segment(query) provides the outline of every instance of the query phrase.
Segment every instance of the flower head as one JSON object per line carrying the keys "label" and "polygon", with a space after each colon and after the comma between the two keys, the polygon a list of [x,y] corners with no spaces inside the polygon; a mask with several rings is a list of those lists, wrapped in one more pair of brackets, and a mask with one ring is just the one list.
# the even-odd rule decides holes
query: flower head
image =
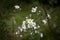
{"label": "flower head", "polygon": [[33,21],[33,19],[28,19],[26,20],[28,24],[31,24]]}
{"label": "flower head", "polygon": [[31,12],[35,13],[37,9],[37,7],[34,8],[33,6]]}
{"label": "flower head", "polygon": [[19,5],[15,5],[15,7],[14,5],[15,9],[19,9],[20,8]]}
{"label": "flower head", "polygon": [[47,20],[42,20],[42,21],[45,25],[47,22]]}

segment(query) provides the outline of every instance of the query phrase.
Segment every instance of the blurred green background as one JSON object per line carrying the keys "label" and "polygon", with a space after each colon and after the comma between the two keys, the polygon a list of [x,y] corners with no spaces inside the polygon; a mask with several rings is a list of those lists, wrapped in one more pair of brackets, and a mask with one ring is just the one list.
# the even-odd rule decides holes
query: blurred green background
{"label": "blurred green background", "polygon": [[[60,0],[0,0],[0,40],[60,40]],[[25,18],[27,17],[35,20],[33,21],[37,23],[36,24],[40,26],[42,28],[37,29],[39,33],[35,33],[33,29],[32,33],[33,31],[33,35],[31,35],[29,34],[32,29],[27,30],[27,32],[22,32],[21,34],[25,35],[23,37],[19,37],[19,35],[16,35],[15,32],[18,31],[18,26],[21,26],[23,21],[23,20],[27,20]],[[31,12],[32,7],[37,7],[37,11],[33,13],[34,12]],[[47,23],[45,25],[42,21],[43,19],[47,19]],[[20,8],[16,9],[15,8],[14,6],[16,5],[19,5]],[[40,33],[43,33],[43,38],[40,37]],[[52,19],[49,18],[47,14],[49,14],[51,18]],[[32,15],[31,17],[29,16]],[[40,11],[42,12],[39,12]]]}

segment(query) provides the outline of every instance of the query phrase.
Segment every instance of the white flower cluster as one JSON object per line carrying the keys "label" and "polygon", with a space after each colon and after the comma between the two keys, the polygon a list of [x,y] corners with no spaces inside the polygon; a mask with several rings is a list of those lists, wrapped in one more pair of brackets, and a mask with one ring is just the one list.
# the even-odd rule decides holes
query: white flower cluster
{"label": "white flower cluster", "polygon": [[[36,22],[34,22],[34,19],[30,19],[27,17],[25,18],[27,19],[22,22],[22,26],[21,27],[19,26],[18,28],[20,32],[27,32],[27,29],[31,29],[35,30],[40,28],[39,24],[37,27]],[[38,31],[35,31],[35,33],[38,33]],[[19,32],[16,32],[16,34],[19,34]]]}
{"label": "white flower cluster", "polygon": [[[26,30],[29,29],[33,29],[34,31],[35,32],[31,31],[30,30],[30,35],[33,35],[35,33],[39,33],[41,38],[43,38],[43,33],[41,33],[37,30],[41,27],[39,25],[37,26],[36,22],[33,21],[35,20],[27,17],[25,18],[27,19],[22,22],[22,26],[20,27],[19,25],[18,29],[20,29],[14,34],[18,35],[18,33],[20,37],[23,37],[23,35],[19,33],[29,32]],[[42,21],[46,23],[45,19],[44,21],[43,19]]]}

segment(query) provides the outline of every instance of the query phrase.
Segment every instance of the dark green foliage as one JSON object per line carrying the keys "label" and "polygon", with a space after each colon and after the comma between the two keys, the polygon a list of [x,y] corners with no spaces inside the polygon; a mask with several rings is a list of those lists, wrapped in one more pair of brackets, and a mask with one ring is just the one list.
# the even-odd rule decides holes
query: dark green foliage
{"label": "dark green foliage", "polygon": [[[39,7],[41,6],[41,9],[44,9],[42,10],[43,13],[42,14],[36,17],[35,17],[36,16],[36,14],[32,18],[35,17],[35,19],[37,19],[36,21],[38,24],[41,24],[42,27],[41,28],[44,29],[42,31],[44,33],[44,37],[42,38],[39,37],[39,34],[35,34],[31,36],[29,35],[26,38],[23,38],[22,40],[40,40],[41,39],[41,40],[60,40],[60,0],[0,0],[0,40],[17,40],[17,38],[16,35],[13,35],[13,32],[14,32],[14,27],[17,26],[12,23],[12,25],[10,24],[11,26],[9,26],[7,23],[9,21],[9,22],[12,22],[10,20],[12,17],[15,17],[16,15],[18,15],[18,17],[16,17],[16,20],[18,25],[21,25],[21,21],[22,21],[22,19],[24,19],[24,17],[28,16],[28,13],[30,13],[31,12],[25,9],[28,9],[29,5],[33,5],[34,4],[34,6],[37,5],[35,2],[38,2],[39,4],[38,3]],[[39,20],[38,17],[42,17],[41,15],[44,15],[43,17],[46,17],[47,19],[48,19],[48,25],[46,26],[43,25]],[[22,5],[22,4],[25,4],[23,5],[23,10],[25,10],[20,13],[20,11],[19,10],[16,10],[17,12],[15,13],[15,12],[12,12],[14,10],[14,5]],[[47,18],[47,13],[51,14],[52,19],[49,19]],[[54,25],[53,25],[54,23],[56,24],[56,28],[54,28]],[[12,27],[12,28],[9,28],[9,27]],[[26,5],[25,7],[24,5]],[[51,13],[49,13],[50,11]],[[47,11],[47,10],[49,10]],[[53,10],[55,10],[53,11]],[[42,19],[40,18],[40,19]],[[55,9],[56,8],[56,9]],[[28,12],[27,11],[28,11]],[[51,11],[52,11],[52,12]],[[26,15],[25,15],[26,14]],[[44,14],[45,14],[45,15]],[[39,22],[39,23],[38,22]],[[10,33],[10,34],[9,34]]]}
{"label": "dark green foliage", "polygon": [[45,5],[48,5],[52,7],[55,7],[60,6],[60,0],[0,0],[0,9],[8,8],[6,9],[10,8],[14,7],[13,6],[17,4],[20,5],[20,3],[26,2],[24,3],[33,3],[35,1],[39,1],[37,2],[41,3]]}
{"label": "dark green foliage", "polygon": [[60,0],[38,0],[40,4],[41,3],[45,5],[49,5],[51,7],[55,7],[60,6],[59,3],[60,5]]}

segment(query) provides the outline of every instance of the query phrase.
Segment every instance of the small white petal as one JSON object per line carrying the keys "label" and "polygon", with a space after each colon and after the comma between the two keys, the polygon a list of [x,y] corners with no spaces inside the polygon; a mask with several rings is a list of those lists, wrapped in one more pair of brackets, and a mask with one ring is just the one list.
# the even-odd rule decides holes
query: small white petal
{"label": "small white petal", "polygon": [[47,15],[50,20],[51,18],[51,17],[48,13]]}
{"label": "small white petal", "polygon": [[27,21],[23,21],[23,24],[27,23],[25,22]]}
{"label": "small white petal", "polygon": [[35,13],[37,11],[35,10],[31,10],[31,12]]}
{"label": "small white petal", "polygon": [[31,32],[30,34],[32,35],[34,33]]}
{"label": "small white petal", "polygon": [[19,34],[19,31],[15,33],[15,34]]}
{"label": "small white petal", "polygon": [[26,19],[28,18],[27,16]]}
{"label": "small white petal", "polygon": [[34,25],[36,26],[36,23],[34,21],[33,24]]}
{"label": "small white petal", "polygon": [[31,28],[30,24],[29,23],[27,27],[30,28]]}
{"label": "small white petal", "polygon": [[38,28],[36,27],[34,27],[34,30]]}
{"label": "small white petal", "polygon": [[43,33],[40,33],[40,37],[42,38],[43,37]]}
{"label": "small white petal", "polygon": [[21,33],[23,30],[21,27],[20,29]]}
{"label": "small white petal", "polygon": [[40,26],[37,27],[40,28]]}
{"label": "small white petal", "polygon": [[23,35],[20,35],[20,37],[23,37]]}
{"label": "small white petal", "polygon": [[47,22],[47,20],[42,20],[42,21],[45,25]]}
{"label": "small white petal", "polygon": [[19,5],[15,5],[15,7],[14,5],[15,9],[19,9],[20,8]]}
{"label": "small white petal", "polygon": [[24,27],[21,28],[26,29],[27,29],[25,25]]}
{"label": "small white petal", "polygon": [[37,33],[39,32],[35,30],[35,33]]}
{"label": "small white petal", "polygon": [[18,34],[18,32],[15,33]]}
{"label": "small white petal", "polygon": [[36,9],[38,8],[36,7],[35,7]]}
{"label": "small white petal", "polygon": [[40,10],[39,13],[41,12]]}

